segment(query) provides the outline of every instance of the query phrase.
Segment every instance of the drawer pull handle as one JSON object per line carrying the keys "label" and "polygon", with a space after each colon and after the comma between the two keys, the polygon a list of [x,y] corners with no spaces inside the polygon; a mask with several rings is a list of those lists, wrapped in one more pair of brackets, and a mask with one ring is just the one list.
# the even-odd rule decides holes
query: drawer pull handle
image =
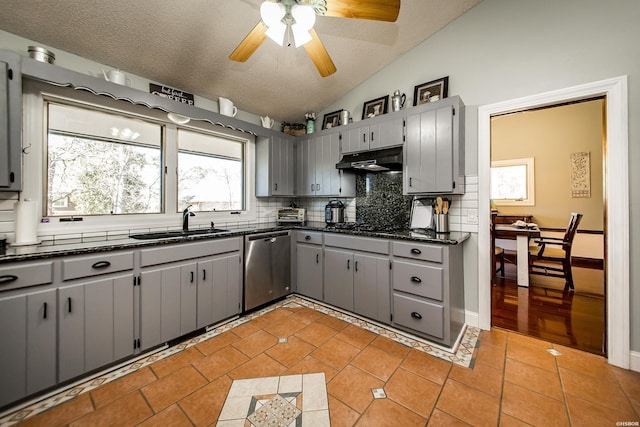
{"label": "drawer pull handle", "polygon": [[355,270],[357,273],[358,269],[358,261],[355,261],[354,267],[355,265]]}
{"label": "drawer pull handle", "polygon": [[194,281],[194,273],[192,270],[190,273],[190,282],[193,283]]}
{"label": "drawer pull handle", "polygon": [[305,236],[305,240],[311,240],[311,236],[310,235],[306,235],[308,236]]}
{"label": "drawer pull handle", "polygon": [[348,258],[347,263],[347,270],[351,269],[350,268],[350,261]]}
{"label": "drawer pull handle", "polygon": [[18,276],[14,275],[3,275],[1,276],[0,277],[0,285],[6,284],[18,280]]}
{"label": "drawer pull handle", "polygon": [[112,264],[108,261],[98,261],[92,265],[92,268],[97,269],[101,269],[109,267]]}
{"label": "drawer pull handle", "polygon": [[412,248],[410,252],[413,254],[418,255],[420,255],[422,253],[420,249],[414,248]]}
{"label": "drawer pull handle", "polygon": [[412,312],[411,315],[414,318],[418,319],[422,319],[422,315],[416,312]]}
{"label": "drawer pull handle", "polygon": [[203,271],[202,279],[205,280],[206,280],[206,271],[205,269],[201,270]]}
{"label": "drawer pull handle", "polygon": [[46,319],[47,319],[47,310],[48,304],[45,302],[44,301],[43,308],[43,318]]}
{"label": "drawer pull handle", "polygon": [[316,263],[319,264],[319,254],[316,254]]}
{"label": "drawer pull handle", "polygon": [[72,313],[72,301],[71,297],[68,297],[68,313]]}
{"label": "drawer pull handle", "polygon": [[412,276],[410,280],[415,283],[419,283],[418,284],[422,282],[422,281],[419,277],[413,276]]}

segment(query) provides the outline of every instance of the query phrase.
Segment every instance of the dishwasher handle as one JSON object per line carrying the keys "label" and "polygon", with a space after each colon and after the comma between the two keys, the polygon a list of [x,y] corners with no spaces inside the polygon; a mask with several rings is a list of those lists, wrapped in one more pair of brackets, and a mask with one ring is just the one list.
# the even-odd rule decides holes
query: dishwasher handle
{"label": "dishwasher handle", "polygon": [[247,236],[247,241],[263,240],[266,241],[275,242],[277,237],[286,237],[290,236],[289,231],[285,231],[283,232],[267,233],[251,235]]}

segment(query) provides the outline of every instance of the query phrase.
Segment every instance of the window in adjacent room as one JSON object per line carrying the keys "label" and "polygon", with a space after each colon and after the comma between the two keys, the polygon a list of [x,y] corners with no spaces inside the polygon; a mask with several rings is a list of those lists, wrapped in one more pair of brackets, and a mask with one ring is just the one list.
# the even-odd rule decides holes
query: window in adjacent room
{"label": "window in adjacent room", "polygon": [[203,133],[178,128],[178,202],[177,210],[181,211],[190,205],[193,211],[238,211],[244,209],[244,162],[245,142],[222,135]]}
{"label": "window in adjacent room", "polygon": [[48,120],[47,145],[46,216],[75,215],[105,215],[155,213],[162,213],[162,126],[135,118],[107,112],[50,102],[47,106]]}
{"label": "window in adjacent room", "polygon": [[510,206],[535,206],[534,183],[534,158],[524,158],[522,159],[516,159],[493,161],[491,163],[491,198],[495,205]]}

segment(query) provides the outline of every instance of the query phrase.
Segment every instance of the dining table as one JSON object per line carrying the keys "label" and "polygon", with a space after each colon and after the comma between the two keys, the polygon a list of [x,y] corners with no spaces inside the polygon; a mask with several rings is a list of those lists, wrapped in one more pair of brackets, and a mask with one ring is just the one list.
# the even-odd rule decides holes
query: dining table
{"label": "dining table", "polygon": [[518,227],[511,224],[495,224],[494,239],[505,239],[516,240],[517,279],[517,286],[529,287],[529,239],[536,238],[540,237],[540,230],[535,224],[528,224],[522,227]]}

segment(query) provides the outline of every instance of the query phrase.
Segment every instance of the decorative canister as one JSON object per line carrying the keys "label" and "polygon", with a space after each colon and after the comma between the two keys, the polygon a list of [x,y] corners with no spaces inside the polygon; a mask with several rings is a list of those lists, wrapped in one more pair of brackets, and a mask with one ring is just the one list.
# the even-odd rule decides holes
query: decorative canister
{"label": "decorative canister", "polygon": [[306,122],[306,133],[309,134],[314,133],[315,131],[315,121],[310,119],[309,118]]}

